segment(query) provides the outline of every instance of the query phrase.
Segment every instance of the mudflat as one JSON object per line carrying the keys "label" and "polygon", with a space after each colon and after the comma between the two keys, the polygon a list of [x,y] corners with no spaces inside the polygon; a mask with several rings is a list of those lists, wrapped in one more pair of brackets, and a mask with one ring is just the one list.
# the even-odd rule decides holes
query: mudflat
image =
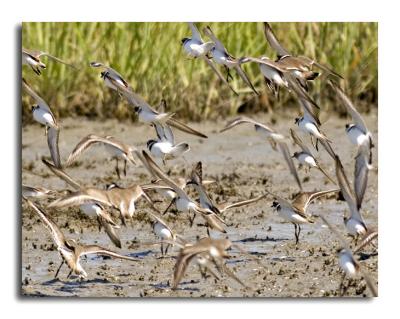
{"label": "mudflat", "polygon": [[[53,279],[61,259],[47,229],[34,212],[22,203],[21,217],[21,294],[26,296],[93,297],[328,297],[340,295],[338,290],[342,277],[336,253],[341,244],[318,218],[314,224],[302,225],[299,245],[295,245],[293,225],[284,221],[271,206],[273,198],[269,196],[252,205],[224,212],[222,217],[227,223],[227,234],[212,233],[212,237],[226,237],[260,260],[264,268],[247,256],[234,249],[228,252],[232,257],[227,260],[227,266],[252,289],[246,289],[229,277],[222,274],[218,281],[213,277],[202,278],[196,263],[190,264],[177,290],[171,289],[177,247],[171,249],[165,257],[161,256],[159,245],[141,246],[136,243],[157,241],[145,210],[150,209],[144,200],[139,200],[133,220],[118,230],[122,244],[122,250],[114,247],[105,232],[99,230],[96,218],[83,215],[78,208],[60,209],[46,209],[49,200],[38,201],[67,236],[85,244],[97,244],[123,254],[139,258],[138,262],[111,259],[93,255],[83,258],[82,265],[88,274],[87,279],[80,281],[75,277],[66,278],[69,271],[64,265],[57,280]],[[242,125],[223,133],[219,133],[227,121],[207,122],[189,124],[208,135],[208,139],[201,139],[175,131],[176,140],[189,142],[191,149],[184,157],[168,161],[165,170],[172,178],[187,177],[196,161],[202,161],[204,178],[217,181],[206,188],[216,204],[242,200],[261,195],[267,190],[289,200],[299,190],[280,153],[273,150],[267,141],[258,135],[252,125]],[[93,121],[83,118],[68,118],[61,121],[60,146],[61,159],[65,159],[81,138],[89,134],[112,135],[128,144],[144,150],[147,140],[155,137],[154,128],[138,123],[121,123],[115,120]],[[82,154],[77,164],[66,171],[82,185],[103,188],[114,181],[122,187],[147,183],[152,179],[144,167],[128,165],[127,176],[118,180],[114,170],[116,161],[110,160],[104,147],[97,146]],[[22,182],[27,185],[58,189],[67,189],[66,183],[55,176],[41,163],[41,157],[49,155],[43,126],[29,125],[22,128]],[[366,123],[374,137],[373,161],[375,169],[369,171],[369,181],[361,212],[368,226],[378,228],[378,149],[377,112],[365,115]],[[348,120],[332,116],[321,127],[330,138],[334,149],[341,159],[349,179],[353,180],[355,149],[346,136],[344,127]],[[314,201],[309,208],[309,213],[325,215],[344,236],[343,214],[349,213],[347,204],[334,195]],[[197,217],[191,229],[186,215],[181,213],[174,214],[174,208],[164,216],[171,227],[191,242],[207,235],[201,219]],[[300,168],[298,172],[305,191],[324,190],[336,188],[319,170]],[[370,245],[356,256],[364,270],[378,283],[378,259],[377,246]],[[346,281],[349,286],[344,296],[365,297],[372,296],[362,277]],[[334,162],[321,147],[319,152],[314,152],[325,170],[335,179]],[[289,137],[289,127],[295,128],[292,117],[282,117],[272,126],[279,132]],[[261,122],[270,123],[269,114],[257,114],[254,118]],[[164,200],[155,204],[162,211],[168,203]],[[299,149],[289,141],[291,153]],[[154,192],[149,195],[154,199],[163,199]],[[304,141],[309,144],[309,137],[299,133]],[[191,191],[193,199],[197,195]]]}

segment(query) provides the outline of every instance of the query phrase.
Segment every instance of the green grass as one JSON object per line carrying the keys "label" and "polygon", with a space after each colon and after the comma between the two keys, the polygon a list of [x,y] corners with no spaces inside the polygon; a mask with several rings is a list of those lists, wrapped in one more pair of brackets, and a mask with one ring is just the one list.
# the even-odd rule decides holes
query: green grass
{"label": "green grass", "polygon": [[[103,62],[120,72],[138,94],[142,95],[151,105],[157,105],[162,97],[168,101],[168,111],[176,112],[179,118],[198,120],[203,117],[214,118],[235,113],[239,106],[254,98],[243,82],[232,72],[235,78],[233,85],[241,94],[237,97],[221,83],[204,61],[187,58],[179,41],[191,34],[186,23],[36,23],[22,23],[22,46],[28,49],[36,49],[48,52],[79,67],[78,71],[44,58],[47,68],[39,78],[25,65],[22,70],[23,76],[51,106],[57,116],[73,116],[80,115],[103,118],[134,119],[134,114],[125,101],[103,84],[98,70],[88,66],[91,61]],[[377,63],[378,23],[271,23],[275,33],[285,47],[294,54],[309,56],[331,66],[345,78],[346,91],[355,102],[363,105],[365,111],[377,105]],[[265,40],[262,23],[209,23],[214,32],[221,40],[231,54],[237,57],[246,55],[258,57],[264,55],[275,59],[275,54]],[[247,64],[243,66],[255,86],[264,96],[257,105],[262,108],[268,107],[273,110],[278,107],[284,107],[294,102],[290,94],[284,93],[277,102],[265,87],[262,76],[257,65]],[[333,100],[324,81],[317,81],[313,88],[313,95],[320,98],[321,105]],[[23,93],[23,123],[31,121],[30,108],[32,101]],[[199,28],[205,27],[207,23],[198,23]]]}

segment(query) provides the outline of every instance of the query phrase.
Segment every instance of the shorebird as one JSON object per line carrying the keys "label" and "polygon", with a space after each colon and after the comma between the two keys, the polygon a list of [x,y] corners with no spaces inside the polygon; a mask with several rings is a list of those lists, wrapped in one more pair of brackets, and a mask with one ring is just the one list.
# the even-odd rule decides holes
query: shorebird
{"label": "shorebird", "polygon": [[220,217],[212,211],[206,208],[202,208],[194,201],[189,197],[185,191],[164,173],[147,152],[143,150],[142,156],[139,157],[142,161],[150,173],[156,177],[162,179],[165,184],[173,189],[176,194],[175,198],[172,200],[175,204],[178,211],[183,212],[192,213],[194,214],[191,218],[189,217],[190,224],[193,225],[193,221],[196,214],[200,214],[207,223],[207,232],[209,227],[215,229],[221,232],[226,232],[223,225],[226,225],[222,218]]}
{"label": "shorebird", "polygon": [[[345,277],[353,278],[361,274],[373,296],[376,297],[378,296],[377,290],[372,280],[368,274],[364,271],[359,263],[355,260],[353,253],[348,244],[338,231],[328,221],[325,217],[319,216],[334,234],[340,242],[342,247],[338,251],[339,265],[343,272],[343,275],[339,289],[343,296],[345,289],[343,292],[344,285],[344,281]],[[354,253],[360,250],[365,244],[363,242],[363,246],[359,246]]]}
{"label": "shorebird", "polygon": [[344,78],[339,74],[330,68],[314,60],[304,56],[294,56],[287,51],[280,43],[277,39],[270,25],[266,22],[264,22],[264,32],[266,39],[270,45],[277,53],[278,59],[279,60],[275,61],[287,69],[292,70],[292,73],[303,87],[306,91],[308,88],[307,81],[313,80],[320,75],[318,74],[320,73],[312,71],[312,67],[315,66],[321,69],[329,74],[341,79]]}
{"label": "shorebird", "polygon": [[199,195],[199,200],[201,208],[206,208],[212,211],[217,214],[221,214],[230,209],[247,205],[254,203],[264,198],[268,194],[264,194],[260,196],[246,200],[233,203],[228,203],[221,205],[215,205],[212,201],[207,192],[204,186],[202,168],[202,163],[198,162],[194,167],[192,171],[190,180],[185,185],[191,185],[195,188]]}
{"label": "shorebird", "polygon": [[32,107],[32,114],[34,119],[39,123],[45,126],[45,133],[47,137],[47,141],[50,153],[53,161],[56,166],[60,168],[62,166],[60,158],[59,147],[58,145],[60,128],[59,124],[52,112],[48,104],[37,94],[33,90],[23,78],[22,83],[23,87],[28,94],[34,99],[37,104]]}
{"label": "shorebird", "polygon": [[54,195],[57,193],[56,191],[52,190],[42,187],[35,187],[22,184],[22,196],[26,198],[43,198]]}
{"label": "shorebird", "polygon": [[[42,162],[57,176],[63,180],[77,192],[69,192],[67,196],[63,199],[71,199],[72,195],[72,202],[70,202],[65,206],[75,205],[74,198],[76,201],[76,194],[81,194],[79,206],[81,211],[88,216],[96,216],[97,220],[99,224],[99,228],[103,227],[106,233],[115,246],[121,249],[121,242],[116,230],[120,228],[113,220],[109,212],[103,206],[112,206],[108,199],[102,192],[104,191],[82,187],[79,183],[74,180],[64,171],[56,167],[45,159],[42,157]],[[59,203],[60,199],[59,198],[48,206],[54,205],[57,206],[57,203]]]}
{"label": "shorebird", "polygon": [[[336,173],[337,179],[343,195],[348,205],[350,212],[350,216],[344,215],[344,222],[347,230],[350,235],[354,237],[357,242],[358,237],[367,235],[368,229],[363,219],[359,210],[361,206],[362,200],[365,192],[366,186],[366,176],[360,176],[359,175],[357,179],[357,171],[355,177],[354,182],[356,193],[352,189],[348,180],[341,162],[337,155],[335,163],[336,165]],[[364,171],[364,175],[367,173]]]}
{"label": "shorebird", "polygon": [[197,27],[196,26],[193,22],[188,22],[188,24],[191,30],[192,34],[192,38],[186,38],[186,37],[181,40],[181,42],[186,52],[191,56],[195,58],[202,57],[206,56],[215,45],[212,41],[208,42],[204,42]]}
{"label": "shorebird", "polygon": [[[331,140],[321,131],[320,127],[321,123],[316,112],[315,108],[307,101],[303,99],[299,98],[298,100],[303,110],[303,116],[295,118],[295,122],[303,132],[310,135],[311,143],[315,148],[318,152],[318,142],[320,142],[331,157],[334,159],[336,155],[330,144]],[[316,139],[314,144],[313,137]]]}
{"label": "shorebird", "polygon": [[275,208],[281,217],[290,222],[294,225],[295,230],[295,234],[296,246],[298,243],[301,230],[301,224],[314,223],[315,221],[313,216],[307,213],[307,209],[310,203],[316,199],[321,197],[332,193],[336,193],[340,191],[340,189],[332,189],[330,190],[314,192],[301,192],[295,196],[291,203],[284,199],[267,191],[270,194],[276,199],[273,202],[271,207]]}
{"label": "shorebird", "polygon": [[40,58],[45,56],[57,62],[64,64],[73,68],[76,69],[76,67],[54,56],[42,51],[33,50],[29,50],[22,48],[22,64],[25,65],[29,65],[32,69],[37,75],[41,75],[41,69],[46,69],[46,65],[40,60]]}
{"label": "shorebird", "polygon": [[120,179],[119,158],[123,159],[124,163],[124,176],[126,176],[127,164],[128,161],[136,166],[138,166],[133,156],[133,151],[137,149],[133,146],[128,145],[115,138],[116,137],[108,136],[103,137],[91,134],[82,139],[75,147],[69,156],[66,162],[65,166],[67,167],[74,163],[78,157],[86,150],[90,147],[94,145],[99,144],[104,145],[106,149],[116,161],[116,165],[115,170]]}
{"label": "shorebird", "polygon": [[139,199],[143,197],[154,211],[159,212],[155,207],[153,202],[151,198],[147,195],[146,190],[153,188],[158,188],[157,184],[153,186],[148,185],[144,188],[139,185],[133,185],[129,187],[124,188],[114,183],[107,187],[106,195],[111,205],[119,210],[121,214],[122,223],[126,226],[126,220],[131,220],[136,210],[135,204]]}
{"label": "shorebird", "polygon": [[305,99],[312,104],[317,108],[319,108],[318,104],[312,99],[307,91],[301,86],[292,73],[292,69],[284,65],[282,65],[269,59],[268,57],[263,56],[260,58],[249,57],[245,56],[240,58],[239,61],[240,64],[244,64],[249,62],[258,63],[260,70],[264,77],[265,82],[268,87],[272,92],[276,98],[279,98],[279,88],[284,87],[290,91],[288,92],[295,92],[296,97]]}
{"label": "shorebird", "polygon": [[194,23],[188,22],[189,26],[192,32],[192,38],[183,38],[181,41],[184,48],[187,53],[191,56],[195,58],[200,58],[204,60],[212,69],[217,75],[221,81],[228,85],[231,90],[237,95],[239,94],[233,89],[229,83],[221,73],[217,69],[212,61],[212,58],[208,56],[210,52],[216,45],[212,42],[204,42],[201,37],[200,33]]}
{"label": "shorebird", "polygon": [[364,156],[368,157],[368,169],[372,169],[372,148],[374,147],[371,133],[368,129],[365,122],[360,114],[356,109],[350,100],[345,94],[341,88],[335,83],[333,81],[329,81],[329,83],[336,93],[344,106],[346,107],[347,113],[351,115],[353,123],[351,124],[346,124],[346,132],[348,137],[352,144],[356,145],[358,147],[358,151],[357,156],[360,156],[360,153],[366,154]]}
{"label": "shorebird", "polygon": [[170,126],[166,124],[162,124],[158,122],[154,122],[153,125],[156,131],[157,136],[157,140],[152,139],[147,142],[147,147],[152,155],[156,158],[161,158],[165,166],[165,161],[170,158],[176,158],[189,151],[190,147],[188,143],[182,142],[175,145],[175,140],[174,135]]}
{"label": "shorebird", "polygon": [[63,264],[66,263],[71,270],[67,277],[68,279],[73,272],[81,278],[86,278],[87,274],[80,263],[80,257],[90,254],[97,254],[133,261],[138,261],[140,260],[127,256],[121,255],[105,248],[95,245],[83,245],[79,244],[74,240],[66,238],[60,229],[45,212],[45,211],[37,206],[27,199],[25,199],[29,206],[33,208],[50,232],[54,242],[62,258],[62,262],[55,275],[56,279]]}
{"label": "shorebird", "polygon": [[129,90],[131,89],[129,85],[125,79],[115,70],[114,69],[99,62],[91,62],[90,65],[92,67],[99,68],[103,69],[100,76],[104,81],[105,85],[110,88],[117,91],[121,96],[125,90]]}
{"label": "shorebird", "polygon": [[205,34],[216,44],[211,50],[213,60],[218,64],[223,65],[227,72],[227,82],[230,76],[232,78],[230,74],[230,68],[234,68],[238,74],[249,87],[256,95],[260,95],[256,90],[253,85],[244,71],[241,67],[241,64],[238,59],[234,57],[230,54],[228,52],[220,40],[214,34],[208,25],[204,30]]}
{"label": "shorebird", "polygon": [[321,171],[332,183],[336,184],[336,183],[327,173],[321,166],[310,150],[297,135],[294,131],[295,130],[290,129],[291,135],[294,142],[300,147],[302,151],[300,152],[295,152],[292,157],[296,158],[300,163],[309,167],[310,168],[314,167]]}
{"label": "shorebird", "polygon": [[[165,221],[159,216],[149,211],[146,211],[154,221],[152,225],[154,233],[161,239],[161,253],[163,257],[166,253],[167,254],[169,247],[174,245],[175,241],[179,245],[185,244],[186,242],[182,237],[171,229]],[[164,250],[164,243],[166,243],[166,246]]]}
{"label": "shorebird", "polygon": [[[173,118],[174,113],[158,112],[141,97],[138,94],[134,93],[131,87],[125,79],[115,70],[99,62],[91,62],[90,65],[97,68],[102,68],[106,71],[101,71],[101,76],[104,80],[106,85],[112,89],[117,91],[119,95],[125,97],[129,103],[134,107],[134,110],[137,114],[140,121],[146,123],[151,123],[155,122],[166,123],[184,132],[204,138],[208,138],[204,134],[193,129],[181,122]],[[162,106],[166,105],[164,99],[161,104]]]}
{"label": "shorebird", "polygon": [[233,245],[232,242],[227,239],[219,239],[203,238],[194,244],[187,244],[182,247],[178,256],[174,269],[174,275],[172,289],[176,289],[182,279],[191,260],[196,257],[200,257],[200,263],[207,268],[210,269],[212,263],[220,272],[224,272],[244,287],[249,288],[246,284],[235,275],[225,264],[224,260],[230,257],[226,250],[230,249]]}
{"label": "shorebird", "polygon": [[227,124],[225,128],[224,128],[219,132],[223,132],[232,128],[238,125],[248,123],[254,125],[256,131],[268,140],[274,150],[277,150],[276,146],[278,146],[288,166],[291,173],[295,179],[299,187],[300,191],[302,191],[302,186],[295,167],[287,145],[285,141],[285,137],[268,126],[260,123],[249,118],[245,117],[240,117],[233,120]]}

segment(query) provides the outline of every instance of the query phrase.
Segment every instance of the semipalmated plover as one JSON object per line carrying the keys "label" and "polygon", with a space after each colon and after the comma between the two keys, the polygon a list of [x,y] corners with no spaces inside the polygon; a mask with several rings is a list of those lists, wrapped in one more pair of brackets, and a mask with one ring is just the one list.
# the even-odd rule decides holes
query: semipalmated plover
{"label": "semipalmated plover", "polygon": [[174,135],[171,128],[168,124],[162,124],[154,121],[153,125],[156,131],[157,136],[157,140],[150,139],[147,143],[147,147],[152,155],[156,158],[161,158],[165,166],[165,161],[169,159],[178,157],[190,150],[189,144],[185,142],[175,144],[175,140]]}
{"label": "semipalmated plover", "polygon": [[176,196],[173,200],[175,204],[178,211],[182,212],[193,213],[194,215],[189,219],[192,226],[196,214],[200,214],[205,220],[207,224],[207,227],[223,232],[226,232],[221,224],[225,224],[225,222],[217,215],[212,211],[206,208],[199,207],[195,201],[191,199],[183,189],[179,185],[166,175],[145,150],[142,151],[142,156],[139,157],[152,175],[163,180],[166,185],[172,188],[175,192]]}
{"label": "semipalmated plover", "polygon": [[332,183],[336,184],[336,183],[327,173],[321,166],[310,150],[297,135],[294,131],[295,130],[290,129],[291,134],[293,141],[303,150],[300,152],[294,152],[293,157],[297,159],[300,163],[305,165],[309,167],[314,167],[321,171]]}
{"label": "semipalmated plover", "polygon": [[284,65],[284,67],[292,69],[295,77],[299,80],[303,87],[307,90],[307,81],[312,80],[319,76],[319,72],[313,72],[312,68],[314,65],[319,68],[331,75],[343,79],[343,77],[339,74],[330,68],[314,60],[304,56],[294,56],[290,54],[290,52],[285,49],[277,39],[269,23],[264,22],[264,33],[267,40],[270,45],[277,53],[278,58],[277,63]]}
{"label": "semipalmated plover", "polygon": [[306,212],[309,205],[312,201],[321,197],[332,193],[336,193],[340,191],[339,189],[330,189],[332,190],[313,192],[301,192],[295,196],[295,198],[290,202],[280,197],[269,192],[275,199],[273,202],[271,207],[275,208],[281,217],[290,222],[294,225],[295,230],[295,234],[296,246],[298,243],[301,230],[301,224],[314,223],[315,221],[314,217]]}
{"label": "semipalmated plover", "polygon": [[276,150],[276,145],[278,146],[288,166],[291,173],[295,179],[299,187],[300,191],[302,190],[302,186],[295,167],[287,145],[285,141],[285,137],[268,126],[255,121],[249,118],[245,117],[240,117],[233,120],[227,124],[225,128],[224,128],[219,132],[223,132],[241,124],[248,123],[254,125],[256,132],[260,133],[263,136],[267,138],[271,145],[274,150]]}
{"label": "semipalmated plover", "polygon": [[64,235],[60,229],[44,211],[27,199],[25,199],[29,206],[32,207],[49,230],[60,254],[63,260],[55,275],[56,279],[63,264],[66,263],[71,270],[67,277],[68,279],[73,272],[81,278],[86,278],[87,274],[80,263],[80,258],[85,255],[94,254],[104,255],[116,258],[124,259],[132,261],[138,261],[140,260],[127,256],[121,255],[105,248],[95,245],[82,245],[71,239],[66,239]]}
{"label": "semipalmated plover", "polygon": [[373,296],[376,297],[378,296],[376,288],[372,280],[368,274],[363,270],[359,262],[357,262],[353,255],[353,253],[348,244],[335,227],[323,216],[319,216],[334,234],[340,242],[342,247],[338,250],[339,264],[344,274],[342,278],[339,290],[342,291],[345,276],[353,278],[361,274],[365,281]]}
{"label": "semipalmated plover", "polygon": [[124,175],[126,176],[127,163],[128,161],[136,166],[137,164],[133,156],[133,151],[137,149],[133,146],[128,145],[124,143],[112,136],[106,136],[104,137],[91,134],[82,139],[75,147],[68,157],[65,166],[67,167],[74,163],[78,157],[86,150],[90,147],[97,144],[101,144],[105,146],[107,150],[116,161],[116,165],[115,170],[120,179],[120,173],[118,163],[119,158],[123,159],[124,163]]}
{"label": "semipalmated plover", "polygon": [[361,153],[368,154],[369,157],[368,162],[368,169],[372,168],[372,150],[373,146],[372,134],[368,129],[364,120],[360,114],[356,109],[350,100],[345,94],[341,88],[335,83],[332,81],[328,82],[335,91],[342,103],[346,108],[347,112],[351,115],[353,123],[351,124],[346,124],[346,132],[352,144],[356,145],[358,148],[358,154]]}
{"label": "semipalmated plover", "polygon": [[22,79],[22,83],[23,87],[28,94],[34,99],[37,105],[32,106],[32,114],[34,119],[41,124],[45,126],[45,132],[47,137],[47,141],[50,153],[53,161],[56,166],[60,168],[62,167],[60,156],[58,144],[60,127],[48,104],[32,89],[24,79]]}
{"label": "semipalmated plover", "polygon": [[211,38],[215,45],[211,50],[213,60],[218,64],[223,65],[227,71],[227,81],[230,76],[229,69],[234,68],[238,74],[249,87],[256,95],[260,95],[256,90],[246,74],[242,68],[241,69],[241,64],[238,59],[237,59],[230,54],[228,52],[222,43],[214,34],[208,25],[204,30],[205,34]]}
{"label": "semipalmated plover", "polygon": [[45,56],[57,62],[64,64],[73,68],[76,69],[74,65],[67,63],[60,59],[48,53],[41,51],[33,50],[29,50],[22,48],[22,64],[29,65],[36,74],[39,75],[41,74],[41,69],[46,69],[46,65],[40,60],[40,58]]}
{"label": "semipalmated plover", "polygon": [[[350,185],[341,162],[337,155],[335,163],[336,167],[336,173],[337,179],[343,195],[348,205],[350,212],[350,216],[347,216],[347,214],[344,214],[344,222],[347,229],[350,235],[354,236],[357,241],[359,236],[364,236],[367,232],[367,227],[363,219],[359,210],[359,206],[361,206],[361,203],[358,205],[355,193],[354,192]],[[357,195],[361,197],[361,194]]]}

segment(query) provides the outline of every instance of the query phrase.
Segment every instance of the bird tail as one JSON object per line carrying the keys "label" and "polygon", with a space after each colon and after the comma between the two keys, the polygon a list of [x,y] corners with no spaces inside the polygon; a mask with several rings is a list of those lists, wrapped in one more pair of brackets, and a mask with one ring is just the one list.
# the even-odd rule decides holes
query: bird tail
{"label": "bird tail", "polygon": [[183,142],[178,144],[173,147],[171,152],[170,154],[174,157],[178,157],[184,153],[190,150],[190,147],[188,143]]}

